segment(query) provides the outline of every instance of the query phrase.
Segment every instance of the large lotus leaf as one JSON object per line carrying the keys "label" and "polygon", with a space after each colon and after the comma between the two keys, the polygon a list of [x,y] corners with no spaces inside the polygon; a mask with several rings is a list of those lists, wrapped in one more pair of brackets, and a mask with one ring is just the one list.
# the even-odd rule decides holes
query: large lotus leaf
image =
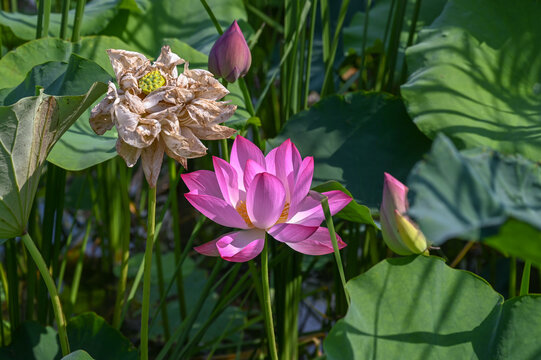
{"label": "large lotus leaf", "polygon": [[[102,33],[108,35],[118,36],[127,43],[137,47],[140,51],[150,54],[158,54],[163,38],[176,38],[205,53],[209,52],[212,45],[218,36],[215,28],[207,13],[199,0],[186,0],[182,1],[172,0],[157,0],[144,3],[145,12],[131,12],[127,10],[121,10],[110,24]],[[225,29],[235,20],[248,20],[242,0],[209,0],[208,3],[221,26]]]}
{"label": "large lotus leaf", "polygon": [[82,350],[78,350],[74,352],[69,354],[61,359],[62,360],[94,360],[88,353]]}
{"label": "large lotus leaf", "polygon": [[471,359],[485,360],[538,359],[541,355],[541,344],[535,335],[541,327],[541,296],[522,296],[506,301],[482,279],[471,273],[450,268],[440,258],[420,256],[386,259],[363,274],[349,281],[346,286],[351,298],[351,305],[345,318],[338,321],[324,342],[324,347],[328,360],[345,359]]}
{"label": "large lotus leaf", "polygon": [[58,96],[45,95],[42,90],[38,96],[24,98],[11,106],[0,106],[0,174],[0,238],[8,238],[18,236],[24,232],[40,176],[42,166],[52,147],[61,136],[92,103],[106,91],[106,84],[96,82],[84,95]]}
{"label": "large lotus leaf", "polygon": [[421,31],[418,44],[408,49],[407,54],[408,67],[411,73],[408,82],[401,88],[410,114],[420,129],[431,138],[441,131],[462,147],[488,146],[504,153],[519,153],[535,161],[541,160],[541,59],[541,28],[538,24],[541,3],[537,1],[521,0],[511,3],[501,0],[451,0],[441,15],[429,29]]}
{"label": "large lotus leaf", "polygon": [[51,360],[60,358],[60,345],[58,340],[57,333],[51,326],[44,327],[36,322],[23,322],[14,334],[10,345],[6,347],[0,348],[0,358],[3,360]]}
{"label": "large lotus leaf", "polygon": [[119,331],[111,326],[101,317],[94,313],[85,313],[69,319],[67,326],[67,332],[71,350],[84,350],[95,359],[135,360],[139,359],[138,352],[127,338],[122,335]]}
{"label": "large lotus leaf", "polygon": [[[117,7],[118,0],[93,0],[85,6],[83,21],[80,31],[80,35],[87,35],[96,34],[106,27],[118,12]],[[0,25],[7,27],[18,38],[24,40],[33,40],[36,36],[37,15],[30,15],[17,12],[10,12],[0,11]],[[51,13],[49,27],[48,35],[52,37],[59,36],[62,15],[58,13]],[[71,35],[75,13],[75,9],[70,10],[68,26],[68,34]]]}
{"label": "large lotus leaf", "polygon": [[[368,47],[374,46],[378,43],[383,43],[387,27],[387,23],[392,3],[396,6],[396,2],[391,0],[377,0],[369,11],[366,45]],[[364,29],[366,16],[365,12],[356,12],[348,26],[344,28],[343,33],[344,51],[354,51],[360,55],[362,51]],[[432,23],[442,11],[447,1],[448,0],[431,0],[422,2],[416,24],[416,31]],[[400,37],[400,48],[403,50],[406,46],[412,22],[416,0],[408,0],[406,3],[406,12]]]}
{"label": "large lotus leaf", "polygon": [[336,180],[348,188],[358,202],[369,207],[379,207],[382,195],[384,172],[389,172],[399,179],[404,180],[412,167],[429,148],[429,141],[413,124],[407,114],[401,100],[389,95],[374,93],[356,92],[341,96],[329,96],[307,110],[297,114],[288,121],[279,136],[269,142],[273,146],[277,146],[290,137],[303,156],[315,156],[314,186],[329,180]]}
{"label": "large lotus leaf", "polygon": [[[438,245],[452,238],[460,238],[477,241],[491,239],[490,244],[500,244],[496,246],[501,250],[524,259],[530,259],[541,265],[541,195],[541,170],[537,164],[520,156],[504,156],[494,151],[470,150],[459,153],[449,139],[442,135],[436,139],[429,155],[415,167],[408,179],[410,204],[409,214],[416,220],[427,238],[432,244]],[[512,219],[521,225],[511,225],[517,232],[500,231],[499,227]]]}

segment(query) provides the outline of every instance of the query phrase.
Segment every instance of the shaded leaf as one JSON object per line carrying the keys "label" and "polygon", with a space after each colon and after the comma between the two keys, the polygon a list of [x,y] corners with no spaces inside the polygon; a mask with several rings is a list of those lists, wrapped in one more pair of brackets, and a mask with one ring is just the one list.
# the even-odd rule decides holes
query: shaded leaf
{"label": "shaded leaf", "polygon": [[324,342],[324,348],[328,359],[466,359],[498,360],[511,359],[537,359],[541,353],[541,345],[532,334],[536,334],[541,326],[541,296],[523,296],[504,302],[502,296],[497,293],[484,280],[469,272],[449,268],[440,258],[420,256],[387,259],[347,283],[347,289],[351,297],[351,305],[345,318],[338,321]]}
{"label": "shaded leaf", "polygon": [[329,96],[313,106],[309,110],[298,113],[289,120],[277,138],[268,141],[274,148],[288,138],[292,140],[304,156],[315,156],[314,186],[329,180],[336,180],[348,188],[356,201],[372,208],[378,208],[381,201],[383,185],[383,173],[387,171],[403,181],[413,165],[429,147],[429,140],[416,129],[407,114],[401,100],[389,95],[375,93],[356,92],[341,96]]}
{"label": "shaded leaf", "polygon": [[439,245],[451,238],[460,238],[468,240],[483,241],[509,254],[541,264],[541,170],[538,164],[518,156],[505,156],[493,151],[473,150],[458,152],[448,138],[441,136],[436,139],[429,155],[415,167],[408,179],[410,206],[409,213],[418,224],[430,243]]}
{"label": "shaded leaf", "polygon": [[138,360],[138,352],[133,346],[130,341],[117,330],[111,326],[101,317],[94,313],[85,313],[69,319],[67,327],[68,337],[71,350],[85,350],[93,359]]}
{"label": "shaded leaf", "polygon": [[505,153],[519,153],[534,161],[541,161],[541,111],[541,59],[538,55],[541,51],[541,29],[538,25],[538,15],[541,11],[541,3],[527,0],[515,1],[511,7],[508,2],[501,0],[451,0],[441,15],[429,29],[421,31],[418,44],[408,49],[407,60],[410,77],[401,90],[406,102],[408,111],[421,131],[431,138],[441,131],[449,136],[461,147],[487,146]]}
{"label": "shaded leaf", "polygon": [[12,342],[9,347],[0,348],[0,355],[3,360],[51,360],[60,359],[61,350],[56,331],[50,326],[45,327],[35,322],[24,322],[13,335]]}

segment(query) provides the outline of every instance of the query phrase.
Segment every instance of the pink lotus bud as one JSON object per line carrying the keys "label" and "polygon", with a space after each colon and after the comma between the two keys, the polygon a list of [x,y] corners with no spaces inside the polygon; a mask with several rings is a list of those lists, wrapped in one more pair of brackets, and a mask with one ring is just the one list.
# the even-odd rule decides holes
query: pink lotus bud
{"label": "pink lotus bud", "polygon": [[421,253],[428,254],[427,247],[427,242],[423,234],[418,228],[416,224],[408,217],[405,214],[408,209],[407,193],[408,189],[406,186],[389,174],[385,172],[384,180],[383,198],[380,211],[381,225],[384,240],[391,250],[400,255],[408,255],[414,253],[418,254]]}
{"label": "pink lotus bud", "polygon": [[250,68],[251,62],[251,53],[241,30],[235,20],[232,24],[221,36],[215,43],[210,51],[208,63],[208,68],[215,76],[224,78],[229,82],[234,82],[240,77],[244,77]]}

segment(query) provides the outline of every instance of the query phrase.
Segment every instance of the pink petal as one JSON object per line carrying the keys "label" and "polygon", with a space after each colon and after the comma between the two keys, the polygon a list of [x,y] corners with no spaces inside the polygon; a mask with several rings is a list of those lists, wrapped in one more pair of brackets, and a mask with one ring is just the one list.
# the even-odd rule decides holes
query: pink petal
{"label": "pink petal", "polygon": [[216,245],[216,243],[218,239],[215,239],[204,244],[196,247],[194,247],[194,250],[203,255],[210,256],[220,256],[220,254]]}
{"label": "pink petal", "polygon": [[309,191],[311,186],[313,176],[314,168],[314,162],[313,157],[306,157],[302,162],[299,169],[296,180],[295,185],[291,193],[289,213],[291,218],[291,214],[296,214],[299,203],[305,198]]}
{"label": "pink petal", "polygon": [[299,169],[302,162],[302,159],[299,152],[289,138],[273,151],[268,154],[267,170],[272,174],[277,176],[283,182],[286,192],[286,201],[291,202],[291,197]]}
{"label": "pink petal", "polygon": [[230,164],[234,167],[238,174],[238,181],[240,186],[244,185],[243,179],[243,175],[245,168],[247,160],[251,159],[259,164],[265,168],[265,159],[260,149],[250,141],[242,136],[238,135],[235,139],[230,156]]}
{"label": "pink petal", "polygon": [[280,180],[271,174],[265,172],[256,175],[247,191],[246,200],[246,207],[247,213],[253,225],[258,228],[262,229],[266,229],[274,225],[281,215],[285,204],[285,190]]}
{"label": "pink petal", "polygon": [[217,181],[224,199],[233,206],[236,206],[239,199],[239,193],[238,178],[237,173],[233,167],[223,159],[213,156],[213,162]]}
{"label": "pink petal", "polygon": [[267,172],[265,168],[255,161],[251,159],[248,159],[246,163],[246,164],[244,172],[244,183],[245,189],[248,189],[255,176],[256,175],[263,172]]}
{"label": "pink petal", "polygon": [[221,257],[225,260],[235,262],[244,262],[252,259],[262,252],[265,240],[265,231],[260,229],[254,229],[250,230],[228,233],[217,240],[216,245],[218,251]]}
{"label": "pink petal", "polygon": [[247,229],[248,227],[246,223],[238,212],[232,206],[222,199],[208,195],[201,195],[188,193],[184,195],[188,201],[199,211],[208,218],[217,223],[224,226],[235,228]]}
{"label": "pink petal", "polygon": [[200,170],[189,173],[185,173],[180,176],[192,194],[208,195],[213,196],[218,198],[222,198],[222,194],[217,181],[215,173],[211,171],[207,170]]}
{"label": "pink petal", "polygon": [[384,173],[384,183],[383,194],[382,207],[383,211],[389,211],[390,216],[394,216],[394,209],[397,209],[401,214],[406,212],[408,207],[407,200],[407,196],[408,188],[403,184],[391,175],[387,173]]}
{"label": "pink petal", "polygon": [[[308,196],[300,202],[296,213],[286,222],[301,224],[307,226],[319,226],[325,218],[323,212],[320,202]],[[330,211],[332,215],[334,215],[347,205],[352,199],[340,190],[332,190],[334,191],[323,192],[322,194],[328,197]]]}
{"label": "pink petal", "polygon": [[[300,242],[290,243],[285,243],[293,249],[304,254],[311,255],[323,255],[331,253],[335,250],[333,250],[332,241],[328,229],[323,227],[319,227],[310,237],[305,240]],[[340,235],[336,234],[338,246],[339,249],[343,249],[346,245],[339,236]]]}
{"label": "pink petal", "polygon": [[269,229],[268,233],[274,238],[279,241],[287,243],[303,241],[312,235],[318,228],[318,226],[306,226],[298,224],[292,224],[282,223],[276,225]]}

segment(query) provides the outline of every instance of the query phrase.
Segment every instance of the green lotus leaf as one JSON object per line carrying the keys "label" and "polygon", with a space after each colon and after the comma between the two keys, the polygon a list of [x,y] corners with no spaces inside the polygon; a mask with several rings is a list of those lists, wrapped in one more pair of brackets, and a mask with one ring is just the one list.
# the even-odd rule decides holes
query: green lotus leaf
{"label": "green lotus leaf", "polygon": [[467,359],[486,360],[537,359],[541,353],[541,344],[535,336],[541,326],[541,295],[522,296],[506,301],[485,281],[472,273],[450,268],[440,258],[419,256],[386,259],[363,274],[349,281],[346,286],[351,298],[351,304],[345,317],[337,322],[323,344],[328,360],[403,359]]}
{"label": "green lotus leaf", "polygon": [[505,156],[493,151],[475,149],[458,152],[450,140],[442,135],[436,139],[428,156],[414,168],[408,179],[410,205],[409,214],[418,224],[429,242],[438,245],[453,237],[476,241],[484,241],[506,253],[541,265],[541,170],[538,164],[519,156]]}
{"label": "green lotus leaf", "polygon": [[534,161],[541,161],[541,56],[541,28],[538,24],[541,3],[537,1],[521,0],[511,3],[501,0],[450,0],[440,17],[427,29],[419,33],[420,42],[407,50],[407,61],[410,77],[401,89],[408,111],[421,131],[431,138],[442,132],[451,138],[461,148],[471,148],[479,146],[486,146],[507,154],[520,154]]}

